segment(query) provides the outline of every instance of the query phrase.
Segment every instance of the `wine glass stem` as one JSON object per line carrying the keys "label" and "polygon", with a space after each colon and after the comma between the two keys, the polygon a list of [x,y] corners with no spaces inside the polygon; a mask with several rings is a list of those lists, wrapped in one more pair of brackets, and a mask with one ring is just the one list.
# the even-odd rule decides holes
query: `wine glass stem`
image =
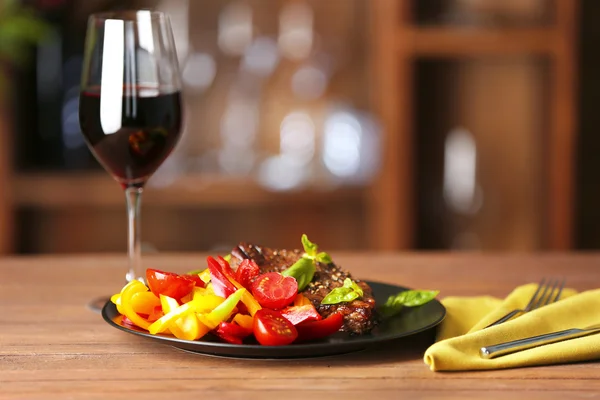
{"label": "wine glass stem", "polygon": [[129,270],[126,276],[128,282],[134,279],[137,279],[144,282],[144,276],[141,263],[141,242],[140,217],[141,199],[143,188],[131,187],[125,190],[127,203],[128,223],[128,248]]}

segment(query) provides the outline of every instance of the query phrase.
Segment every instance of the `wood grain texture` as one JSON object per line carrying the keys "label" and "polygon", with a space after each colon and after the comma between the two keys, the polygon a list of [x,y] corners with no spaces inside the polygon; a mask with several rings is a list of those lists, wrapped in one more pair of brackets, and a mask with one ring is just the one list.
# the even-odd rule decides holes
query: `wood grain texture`
{"label": "wood grain texture", "polygon": [[[597,398],[600,391],[600,362],[484,372],[431,373],[422,360],[423,353],[432,340],[431,332],[398,341],[391,347],[347,355],[314,359],[274,361],[218,358],[185,353],[114,329],[85,307],[91,298],[116,292],[122,286],[126,263],[125,257],[88,255],[77,257],[48,256],[0,259],[0,399],[129,398],[185,398],[193,395],[222,400],[237,399],[289,399],[324,398],[363,399],[374,395],[381,399],[416,398],[447,399],[498,399],[502,398],[555,399]],[[418,255],[404,254],[341,254],[332,254],[338,263],[350,270],[358,277],[415,287],[441,289],[441,296],[486,294],[504,296],[517,285],[538,280],[542,276],[564,276],[571,287],[582,290],[598,287],[600,282],[597,272],[599,254],[579,255],[550,254],[505,256],[466,254],[457,255],[439,254]],[[145,266],[183,272],[199,264],[205,255],[164,254],[144,258]]]}

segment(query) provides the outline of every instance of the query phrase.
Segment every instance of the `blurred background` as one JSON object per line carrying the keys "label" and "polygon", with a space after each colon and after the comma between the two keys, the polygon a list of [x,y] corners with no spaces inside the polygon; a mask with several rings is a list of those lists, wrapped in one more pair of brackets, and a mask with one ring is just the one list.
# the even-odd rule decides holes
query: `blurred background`
{"label": "blurred background", "polygon": [[175,152],[148,183],[143,203],[142,232],[145,251],[222,251],[243,240],[276,247],[299,247],[302,233],[329,250],[418,250],[527,251],[600,249],[600,183],[595,175],[600,169],[600,113],[596,109],[600,95],[600,2],[593,0],[33,0],[0,0],[0,106],[0,253],[124,252],[126,248],[125,200],[120,188],[92,157],[78,129],[78,96],[86,22],[89,13],[118,9],[149,8],[168,12],[172,19],[184,85],[186,123],[183,137]]}

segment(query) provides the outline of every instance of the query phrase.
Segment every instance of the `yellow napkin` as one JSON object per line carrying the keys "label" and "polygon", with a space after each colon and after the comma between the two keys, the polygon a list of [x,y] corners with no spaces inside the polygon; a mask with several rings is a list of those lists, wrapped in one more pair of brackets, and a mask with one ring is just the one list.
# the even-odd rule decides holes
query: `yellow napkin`
{"label": "yellow napkin", "polygon": [[437,341],[425,352],[424,361],[434,371],[483,370],[553,364],[600,359],[600,337],[593,335],[543,346],[488,360],[481,358],[479,354],[480,347],[571,328],[580,328],[600,323],[600,289],[579,293],[571,289],[564,290],[559,301],[530,312],[498,326],[482,329],[514,309],[524,308],[537,288],[537,284],[529,284],[517,288],[504,300],[491,297],[447,297],[442,302],[447,310],[447,315],[439,330]]}

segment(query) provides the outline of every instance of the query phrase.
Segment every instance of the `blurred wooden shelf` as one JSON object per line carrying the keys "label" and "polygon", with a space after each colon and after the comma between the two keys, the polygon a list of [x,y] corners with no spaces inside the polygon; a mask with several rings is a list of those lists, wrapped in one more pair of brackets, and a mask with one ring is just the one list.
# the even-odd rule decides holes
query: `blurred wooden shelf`
{"label": "blurred wooden shelf", "polygon": [[418,198],[415,189],[415,160],[414,149],[417,128],[413,119],[417,107],[414,80],[418,67],[415,61],[421,58],[489,58],[499,56],[545,56],[549,61],[547,91],[548,112],[543,122],[547,128],[544,140],[546,151],[543,168],[546,172],[542,177],[545,195],[542,247],[557,250],[572,249],[573,235],[574,183],[574,161],[577,127],[576,97],[578,13],[580,0],[555,0],[547,5],[552,8],[553,22],[546,27],[540,28],[533,25],[525,28],[449,26],[424,26],[415,24],[415,1],[375,0],[369,2],[372,32],[371,38],[372,100],[374,110],[379,116],[386,132],[382,172],[372,187],[367,206],[369,216],[367,229],[372,248],[384,250],[412,249],[416,243]]}
{"label": "blurred wooden shelf", "polygon": [[[145,206],[181,207],[196,208],[208,207],[227,208],[254,206],[302,204],[333,202],[360,201],[364,192],[359,188],[337,188],[328,190],[308,189],[289,192],[274,192],[263,188],[253,181],[246,179],[196,175],[190,175],[178,179],[166,188],[160,188],[149,185],[145,191],[143,202]],[[89,207],[107,207],[124,206],[124,195],[119,186],[105,173],[90,172],[92,173],[56,173],[48,174],[26,173],[17,174],[12,181],[14,205],[18,207],[30,207],[48,209],[82,206]]]}
{"label": "blurred wooden shelf", "polygon": [[537,29],[531,28],[476,28],[454,27],[424,27],[412,28],[400,27],[397,31],[397,46],[400,51],[407,51],[418,56],[480,56],[526,54],[540,54],[547,55],[557,53],[560,42],[556,29],[546,28]]}

